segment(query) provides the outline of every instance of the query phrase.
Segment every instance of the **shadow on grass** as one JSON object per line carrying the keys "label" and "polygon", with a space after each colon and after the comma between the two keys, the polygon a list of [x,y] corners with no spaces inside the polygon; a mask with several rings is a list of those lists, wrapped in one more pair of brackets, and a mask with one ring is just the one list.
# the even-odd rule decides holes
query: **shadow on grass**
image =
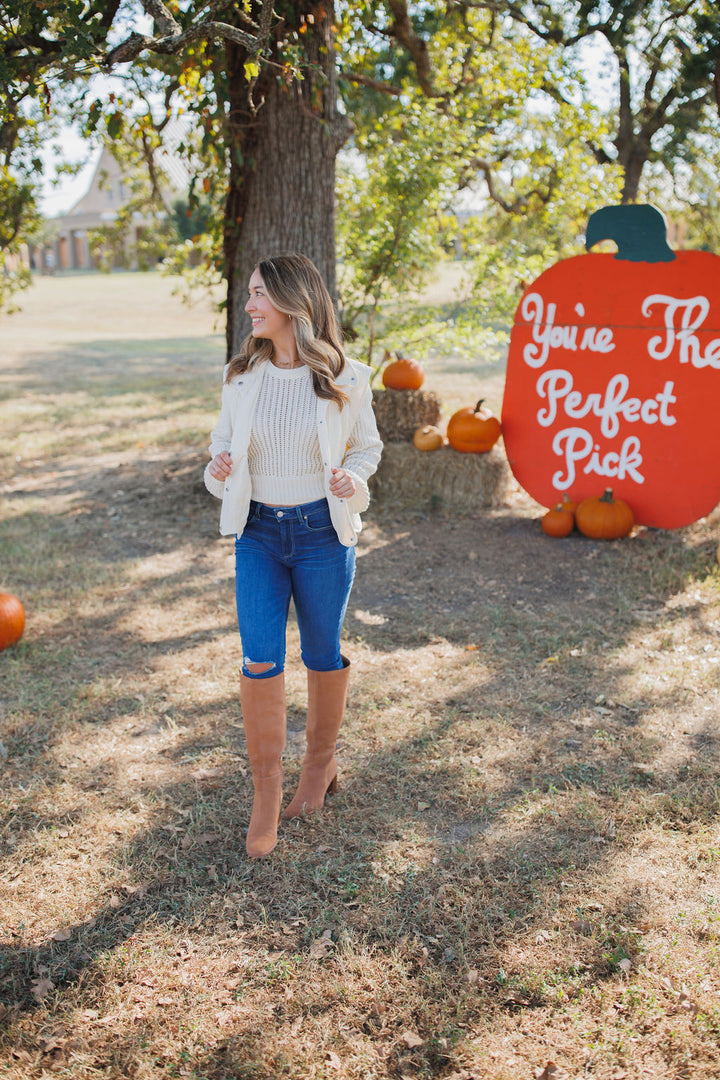
{"label": "shadow on grass", "polygon": [[82,342],[50,352],[40,345],[37,351],[11,363],[4,363],[0,375],[0,400],[10,400],[15,396],[19,384],[25,394],[32,393],[51,394],[84,391],[88,394],[105,398],[135,392],[162,390],[168,401],[184,400],[197,388],[199,373],[208,372],[208,387],[218,402],[225,355],[224,337],[214,335],[205,337],[153,338],[135,337]]}
{"label": "shadow on grass", "polygon": [[[447,688],[416,708],[411,678],[395,676],[390,666],[370,691],[354,690],[343,742],[345,790],[319,819],[284,824],[274,857],[255,864],[244,859],[242,830],[250,808],[249,783],[236,764],[198,772],[191,763],[208,744],[194,733],[204,708],[189,704],[172,710],[181,735],[166,756],[188,776],[172,783],[133,783],[136,796],[158,800],[158,822],[117,851],[132,880],[118,895],[99,890],[92,918],[69,928],[69,939],[3,949],[1,983],[20,1023],[39,977],[54,983],[55,1016],[63,1018],[63,993],[77,985],[92,997],[102,994],[122,945],[127,979],[140,956],[142,936],[164,926],[174,939],[207,941],[224,918],[227,961],[242,953],[248,996],[273,989],[281,957],[295,997],[276,1014],[278,1032],[262,1032],[233,1013],[230,1035],[189,1056],[197,1075],[220,1078],[257,1060],[257,1075],[271,1075],[285,1055],[283,1029],[303,1015],[335,1015],[338,999],[328,994],[328,982],[353,981],[351,958],[363,954],[389,958],[402,969],[408,992],[393,990],[404,1019],[397,1025],[358,1016],[392,1069],[415,1066],[435,1075],[454,1063],[464,1030],[495,1012],[542,1008],[551,1003],[556,983],[570,996],[601,980],[621,977],[620,963],[634,962],[642,943],[634,928],[647,906],[642,887],[622,892],[613,887],[619,837],[604,819],[618,801],[641,804],[636,816],[711,823],[717,813],[716,777],[696,756],[701,744],[708,764],[717,760],[718,736],[713,722],[697,726],[671,767],[656,766],[653,745],[636,734],[649,710],[677,705],[678,687],[648,686],[646,693],[622,701],[625,670],[613,655],[646,625],[689,581],[709,573],[709,543],[687,546],[678,535],[649,534],[620,550],[574,538],[561,549],[537,535],[534,522],[498,515],[476,521],[386,525],[388,543],[363,555],[346,631],[381,661],[398,650],[417,655],[420,663],[447,664]],[[61,654],[43,670],[60,706],[73,684],[91,679],[100,660],[106,675],[130,679],[165,657],[232,632],[232,625],[139,643],[120,626],[147,589],[132,583],[102,619],[79,616],[51,629],[49,640],[74,634],[83,645],[81,656]],[[575,915],[568,956],[539,958],[531,973],[512,954],[519,940],[529,940]],[[59,784],[62,771],[53,760],[53,720],[34,747],[25,730],[16,737],[28,750],[21,768]],[[107,724],[134,712],[134,699],[110,692],[76,714],[76,725]],[[163,604],[201,595],[208,585],[203,569],[163,576]],[[125,527],[133,528],[131,513],[106,536],[90,533],[101,560],[115,563],[122,576]],[[114,768],[101,765],[76,771],[80,790],[113,790]],[[16,840],[19,845],[68,822],[28,814]],[[416,715],[412,731],[394,738],[387,726],[394,705]],[[189,473],[177,472],[162,510],[170,525]],[[448,662],[427,653],[438,642],[478,646]],[[410,1020],[420,1032],[424,1047],[404,1048],[398,1036]],[[129,479],[97,473],[96,488],[107,491]],[[439,1015],[449,1031],[461,1020],[452,1042],[437,1043]],[[117,1066],[125,1068],[137,1053],[129,1034]],[[309,951],[329,929],[328,948],[314,961]],[[603,566],[610,559],[626,563],[619,581]],[[368,625],[359,616],[369,612],[388,618],[384,625]],[[237,707],[227,700],[212,703],[221,718]],[[192,1001],[181,994],[176,1003],[192,1017]],[[50,523],[55,544],[68,522]],[[307,965],[314,978],[298,984],[296,974]],[[17,660],[34,666],[33,646]],[[217,737],[234,739],[223,719]],[[203,543],[204,530],[185,537]]]}
{"label": "shadow on grass", "polygon": [[[14,516],[1,527],[0,542],[28,596],[51,600],[53,589],[74,589],[77,607],[0,658],[0,675],[6,688],[6,795],[14,796],[13,843],[0,856],[0,875],[12,887],[44,852],[44,840],[86,818],[90,799],[143,801],[150,821],[128,840],[106,839],[117,878],[94,883],[89,916],[47,940],[33,941],[20,929],[0,949],[0,989],[7,1006],[7,1045],[34,1046],[30,1021],[73,1024],[79,995],[110,1010],[125,988],[148,978],[147,940],[165,937],[157,964],[186,964],[199,952],[212,975],[197,967],[187,985],[176,982],[163,994],[191,1029],[197,1012],[222,1013],[205,1046],[176,1034],[161,1070],[181,1064],[206,1080],[323,1068],[332,1041],[305,1044],[293,1064],[294,1024],[309,1017],[352,1025],[379,1053],[376,1076],[417,1069],[434,1076],[459,1066],[466,1033],[504,1015],[552,1007],[602,981],[619,980],[643,949],[637,926],[650,904],[646,885],[621,879],[637,831],[656,820],[682,829],[713,824],[717,815],[717,669],[708,668],[704,689],[712,709],[670,739],[673,755],[643,725],[659,708],[683,722],[693,688],[683,677],[664,688],[649,669],[643,687],[626,690],[632,670],[624,650],[661,623],[670,637],[675,623],[692,617],[696,632],[714,648],[718,635],[700,598],[672,607],[672,599],[713,572],[714,544],[704,534],[644,532],[627,544],[608,546],[574,536],[560,545],[540,534],[536,523],[504,512],[461,521],[377,519],[373,526],[384,543],[362,551],[345,634],[364,659],[353,687],[341,744],[342,791],[316,819],[285,824],[273,858],[256,863],[245,860],[243,832],[252,801],[232,695],[175,703],[168,718],[154,689],[147,690],[153,721],[137,721],[137,691],[172,658],[221,645],[235,634],[231,587],[201,554],[227,555],[229,541],[217,541],[217,506],[200,485],[202,454],[189,453],[110,469],[93,463],[33,488],[34,497],[67,496],[70,509],[60,515],[18,511],[27,492],[12,492]],[[73,762],[75,804],[54,816],[23,797],[23,785],[42,777],[48,802],[68,776],[57,750],[70,727],[79,742],[127,719],[138,742],[172,729],[172,743],[155,751],[159,771],[146,777],[118,757]],[[107,1067],[130,1076],[147,1050],[138,1047],[138,1025],[166,1025],[155,1013],[137,1019],[121,1004]],[[128,343],[114,344],[87,382],[99,394],[124,392],[116,369]],[[173,610],[181,603],[199,608],[209,598],[225,613],[211,625],[173,631]],[[146,372],[146,363],[176,354],[152,342],[126,369],[129,380],[168,382],[168,369]],[[142,604],[161,612],[153,635],[141,636],[127,628]],[[84,613],[81,593],[97,589],[109,598],[100,614]],[[178,348],[188,381],[169,390],[180,402],[192,386],[193,358]],[[259,1030],[256,1010],[264,996],[273,1013]],[[81,385],[91,352],[70,375]],[[419,1047],[402,1042],[407,1029],[419,1032]],[[299,764],[288,754],[288,792]],[[38,375],[30,364],[19,374],[35,386]],[[207,752],[220,745],[225,754],[205,765]],[[54,988],[32,997],[43,978]],[[427,673],[436,689],[420,690]],[[151,574],[135,571],[155,559]]]}

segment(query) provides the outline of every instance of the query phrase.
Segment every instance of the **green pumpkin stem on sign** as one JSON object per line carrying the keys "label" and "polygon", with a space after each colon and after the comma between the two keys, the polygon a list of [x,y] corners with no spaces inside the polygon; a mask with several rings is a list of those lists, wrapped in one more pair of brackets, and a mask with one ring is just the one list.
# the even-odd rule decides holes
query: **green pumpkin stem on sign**
{"label": "green pumpkin stem on sign", "polygon": [[588,251],[596,244],[604,240],[613,240],[618,247],[615,259],[633,262],[671,262],[677,258],[667,242],[667,225],[663,214],[656,208],[648,204],[637,205],[629,204],[604,207],[592,214],[588,220],[585,246]]}

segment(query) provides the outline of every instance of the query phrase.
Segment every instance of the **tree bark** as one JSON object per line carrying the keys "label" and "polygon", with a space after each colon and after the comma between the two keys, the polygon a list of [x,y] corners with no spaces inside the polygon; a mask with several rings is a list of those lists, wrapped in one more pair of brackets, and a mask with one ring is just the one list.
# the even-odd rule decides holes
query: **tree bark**
{"label": "tree bark", "polygon": [[305,27],[301,37],[305,55],[303,80],[285,79],[270,65],[253,89],[253,100],[259,104],[255,116],[248,115],[248,85],[239,53],[228,67],[232,116],[235,111],[235,145],[230,147],[231,164],[226,212],[225,253],[228,282],[227,305],[227,356],[234,354],[249,330],[249,321],[244,311],[248,281],[259,258],[291,251],[305,253],[318,266],[332,297],[336,297],[335,251],[335,159],[351,130],[350,122],[337,109],[337,79],[333,38],[333,9],[329,3],[322,10],[302,0],[286,7],[286,32],[289,6],[297,29]]}
{"label": "tree bark", "polygon": [[637,201],[643,169],[649,158],[650,148],[640,143],[636,140],[628,154],[622,159],[623,173],[623,184],[621,196],[621,204],[632,203]]}

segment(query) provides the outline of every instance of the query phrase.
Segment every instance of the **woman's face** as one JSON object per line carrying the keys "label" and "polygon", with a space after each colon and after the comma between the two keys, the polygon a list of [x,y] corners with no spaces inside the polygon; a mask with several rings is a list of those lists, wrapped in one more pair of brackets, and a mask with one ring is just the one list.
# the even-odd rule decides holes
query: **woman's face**
{"label": "woman's face", "polygon": [[252,333],[255,337],[268,339],[274,341],[281,335],[287,335],[290,320],[288,315],[279,311],[272,303],[266,294],[264,285],[260,272],[256,269],[251,276],[248,288],[249,298],[245,306],[245,311],[250,315],[252,322]]}

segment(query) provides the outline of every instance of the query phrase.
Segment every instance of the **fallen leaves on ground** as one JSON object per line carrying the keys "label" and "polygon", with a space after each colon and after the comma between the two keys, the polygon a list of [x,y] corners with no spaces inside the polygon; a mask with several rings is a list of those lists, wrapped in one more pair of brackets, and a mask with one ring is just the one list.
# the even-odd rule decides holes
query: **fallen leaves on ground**
{"label": "fallen leaves on ground", "polygon": [[411,1049],[419,1047],[424,1044],[424,1040],[415,1032],[409,1030],[404,1032],[401,1037],[406,1046]]}
{"label": "fallen leaves on ground", "polygon": [[334,944],[332,940],[332,931],[328,928],[310,947],[308,956],[312,959],[324,959],[334,948]]}

